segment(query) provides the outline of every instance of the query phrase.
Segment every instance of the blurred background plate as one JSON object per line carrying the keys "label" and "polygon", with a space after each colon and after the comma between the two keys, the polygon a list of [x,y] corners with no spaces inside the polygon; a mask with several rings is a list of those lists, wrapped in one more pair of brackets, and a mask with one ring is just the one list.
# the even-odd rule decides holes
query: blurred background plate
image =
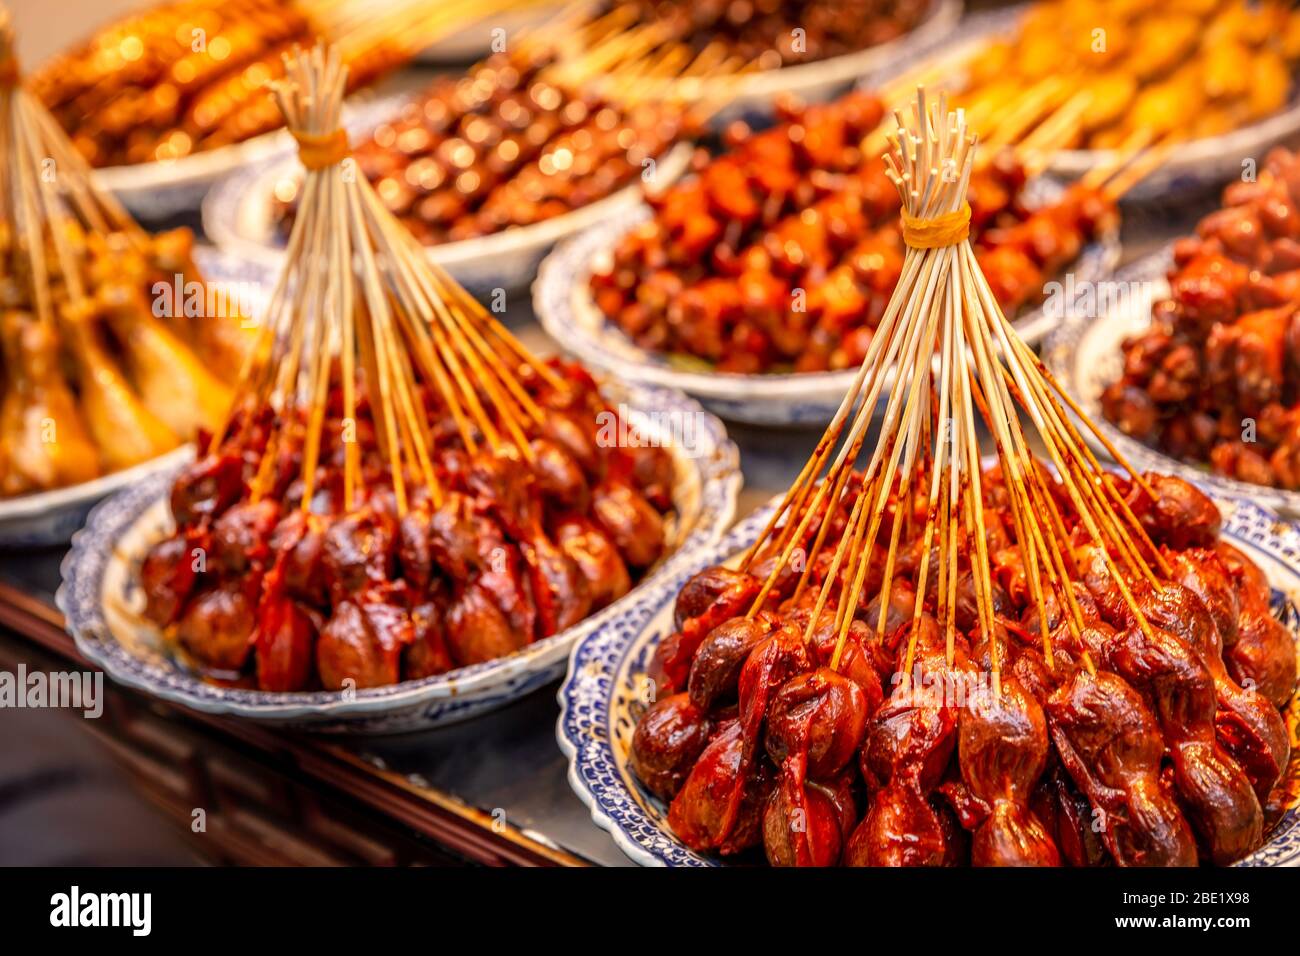
{"label": "blurred background plate", "polygon": [[[534,311],[547,332],[569,352],[589,366],[626,380],[677,388],[699,399],[707,408],[726,420],[768,426],[814,426],[828,423],[843,400],[858,369],[834,372],[743,374],[688,369],[668,355],[641,348],[601,312],[590,292],[589,279],[594,269],[608,260],[621,237],[652,214],[647,204],[642,204],[562,244],[543,262],[533,289]],[[1119,262],[1122,251],[1117,230],[1086,246],[1069,270],[1079,287],[1109,274]],[[1039,308],[1028,310],[1014,321],[1017,329],[1028,344],[1037,344],[1059,319]],[[1039,179],[1026,186],[1026,197],[1030,205],[1050,203],[1064,191],[1060,183]]]}
{"label": "blurred background plate", "polygon": [[818,102],[830,99],[847,90],[862,76],[891,68],[901,70],[913,64],[919,54],[953,33],[961,19],[963,0],[933,0],[926,14],[913,30],[895,39],[849,54],[772,70],[752,72],[734,79],[728,78],[709,81],[679,80],[642,85],[639,89],[648,97],[669,98],[679,96],[692,101],[726,101],[714,118],[714,125],[719,127],[736,118],[756,120],[770,116],[776,101],[781,95],[792,95],[805,102]]}
{"label": "blurred background plate", "polygon": [[[1244,161],[1251,159],[1260,164],[1270,147],[1300,137],[1300,84],[1293,75],[1291,93],[1285,109],[1256,122],[1224,134],[1180,143],[1160,165],[1124,194],[1125,203],[1168,202],[1182,195],[1195,195],[1241,175]],[[896,81],[916,70],[941,69],[939,77],[926,80],[928,86],[934,90],[951,89],[964,78],[963,64],[991,40],[1011,33],[1033,4],[1022,5],[972,14],[963,19],[959,28],[902,62],[891,63],[862,78],[859,87],[868,91]],[[1071,182],[1097,167],[1109,167],[1116,155],[1115,151],[1070,149],[1057,151],[1044,173]]]}
{"label": "blurred background plate", "polygon": [[[426,247],[428,257],[472,291],[483,295],[496,288],[517,289],[525,286],[535,273],[539,262],[554,244],[591,226],[618,216],[641,203],[643,184],[638,178],[615,193],[590,204],[531,225],[511,228],[491,235]],[[274,188],[286,176],[295,176],[301,168],[296,157],[283,157],[274,162],[246,168],[216,185],[202,203],[204,233],[226,254],[264,268],[278,268],[284,257],[284,247],[274,215]],[[687,169],[693,148],[688,143],[678,143],[656,162],[653,189],[666,188]],[[385,111],[366,112],[371,123],[398,113],[398,103],[389,103]]]}
{"label": "blurred background plate", "polygon": [[[1240,481],[1210,472],[1209,466],[1180,461],[1123,433],[1103,416],[1100,398],[1106,387],[1121,377],[1125,358],[1121,347],[1124,340],[1145,330],[1151,323],[1152,305],[1170,292],[1166,276],[1173,265],[1173,243],[1123,268],[1107,281],[1118,290],[1127,290],[1125,295],[1099,297],[1098,315],[1074,314],[1048,337],[1042,351],[1043,359],[1064,390],[1069,393],[1112,445],[1139,471],[1152,470],[1175,475],[1195,484],[1218,498],[1250,500],[1291,518],[1300,517],[1300,493]],[[1100,455],[1109,455],[1106,447],[1091,430],[1083,428],[1080,433]]]}

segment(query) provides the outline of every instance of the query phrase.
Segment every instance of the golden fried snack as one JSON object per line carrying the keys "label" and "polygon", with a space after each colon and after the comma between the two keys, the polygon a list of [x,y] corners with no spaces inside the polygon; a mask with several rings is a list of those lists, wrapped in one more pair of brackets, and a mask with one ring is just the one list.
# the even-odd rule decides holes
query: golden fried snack
{"label": "golden fried snack", "polygon": [[1071,114],[1082,96],[1082,109],[1055,133],[1054,149],[1130,149],[1169,137],[1198,138],[1223,133],[1276,113],[1286,105],[1292,88],[1292,69],[1300,56],[1300,12],[1276,0],[1184,0],[1156,5],[1118,0],[1043,0],[1027,12],[1013,34],[986,42],[962,64],[955,103],[966,108],[973,122],[992,132],[1008,113],[1030,110],[1025,132],[1055,116]]}

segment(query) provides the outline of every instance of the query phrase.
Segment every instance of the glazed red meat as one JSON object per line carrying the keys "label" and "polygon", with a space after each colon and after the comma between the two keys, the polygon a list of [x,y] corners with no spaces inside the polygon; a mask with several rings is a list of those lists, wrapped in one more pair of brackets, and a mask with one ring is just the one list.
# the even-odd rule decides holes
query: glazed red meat
{"label": "glazed red meat", "polygon": [[[885,115],[881,102],[870,93],[853,92],[830,104],[780,106],[778,126],[754,133],[739,127],[728,136],[730,151],[704,165],[699,174],[649,198],[655,216],[632,229],[615,244],[609,265],[595,270],[589,285],[596,305],[641,347],[736,373],[846,369],[860,365],[902,270],[904,247],[898,216],[899,200],[877,151],[861,145]],[[1004,157],[976,173],[970,187],[973,238],[978,259],[1002,307],[1010,314],[1043,297],[1045,280],[1075,259],[1083,245],[1113,223],[1114,207],[1100,193],[1075,185],[1056,203],[1030,210],[1021,199],[1025,170]]]}
{"label": "glazed red meat", "polygon": [[[570,627],[625,594],[664,554],[672,463],[659,448],[648,454],[594,440],[599,421],[618,414],[605,405],[593,380],[577,366],[553,365],[554,382],[532,369],[519,373],[522,386],[538,407],[551,409],[525,438],[531,458],[506,442],[470,447],[456,426],[435,426],[431,462],[437,487],[419,488],[408,474],[403,508],[361,389],[358,420],[344,427],[340,384],[331,386],[325,406],[327,419],[309,501],[299,429],[291,423],[272,434],[265,409],[237,408],[225,438],[178,477],[170,498],[178,530],[149,549],[140,568],[147,616],[179,642],[198,667],[224,680],[246,681],[268,691],[361,688],[426,677],[503,656]],[[359,480],[352,509],[345,508],[342,469],[347,434],[359,445]],[[434,389],[422,395],[435,423],[451,415]],[[645,444],[633,427],[622,423],[631,444]]]}
{"label": "glazed red meat", "polygon": [[[1043,491],[1060,505],[1062,556],[1071,568],[1070,594],[1044,587],[1041,611],[1009,509],[1010,493],[998,468],[981,475],[992,590],[977,600],[973,543],[964,539],[946,581],[953,595],[951,635],[939,623],[941,549],[924,550],[925,497],[884,496],[883,534],[900,531],[891,582],[882,567],[862,566],[863,592],[828,562],[846,530],[859,482],[804,530],[810,539],[826,521],[828,538],[803,579],[778,564],[788,515],[754,554],[698,572],[677,595],[673,632],[660,641],[648,670],[655,699],[642,713],[631,741],[630,767],[651,795],[668,802],[668,824],[677,838],[696,852],[756,861],[783,866],[1130,866],[1232,864],[1262,846],[1271,821],[1266,809],[1289,764],[1289,737],[1282,714],[1296,694],[1295,637],[1273,615],[1267,578],[1245,555],[1222,540],[1220,511],[1199,489],[1171,476],[1113,477],[1112,499],[1131,508],[1134,543],[1160,562],[1151,581],[1095,543],[1052,473],[1040,469]],[[997,641],[981,634],[979,600],[986,600]],[[928,583],[918,605],[917,585],[924,570]],[[871,551],[871,563],[885,563],[885,551]]]}
{"label": "glazed red meat", "polygon": [[1060,852],[1040,819],[1030,809],[1032,795],[1047,765],[1049,750],[1047,722],[1042,705],[1015,677],[1003,678],[998,695],[987,689],[980,690],[960,718],[958,732],[958,757],[962,780],[966,782],[967,794],[978,815],[978,822],[972,820],[971,863],[978,866],[1059,866]]}
{"label": "glazed red meat", "polygon": [[1300,191],[1294,189],[1300,157],[1279,147],[1267,155],[1256,182],[1232,184],[1223,193],[1224,208],[1203,218],[1193,236],[1175,244],[1169,296],[1154,303],[1150,326],[1123,343],[1123,375],[1107,387],[1101,397],[1102,412],[1125,433],[1181,459],[1208,464],[1216,472],[1238,480],[1292,490],[1300,490],[1300,311],[1300,263],[1294,227]]}

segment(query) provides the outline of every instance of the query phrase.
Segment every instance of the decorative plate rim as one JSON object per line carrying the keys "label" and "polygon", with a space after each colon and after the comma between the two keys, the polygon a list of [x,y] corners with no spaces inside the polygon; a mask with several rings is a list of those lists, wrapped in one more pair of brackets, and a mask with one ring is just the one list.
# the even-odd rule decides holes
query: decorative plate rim
{"label": "decorative plate rim", "polygon": [[[693,852],[642,811],[619,767],[608,733],[613,682],[619,675],[624,660],[651,621],[661,613],[691,575],[708,566],[725,562],[753,542],[779,503],[775,498],[746,517],[714,545],[700,551],[673,576],[662,578],[646,596],[645,609],[625,635],[611,638],[604,632],[589,634],[575,644],[570,653],[568,671],[556,697],[561,710],[556,723],[556,739],[568,763],[567,779],[575,794],[588,809],[595,825],[609,833],[618,848],[633,862],[643,866],[718,867],[721,861]],[[1224,515],[1224,532],[1249,553],[1262,552],[1284,568],[1300,589],[1300,526],[1257,504],[1237,499],[1224,499],[1217,502]],[[1271,832],[1269,840],[1233,866],[1300,865],[1300,806],[1287,810]],[[1264,528],[1274,548],[1270,550],[1249,536],[1252,528]],[[1294,639],[1300,644],[1300,628],[1292,627]],[[608,648],[593,645],[613,640]]]}
{"label": "decorative plate rim", "polygon": [[674,410],[699,416],[702,445],[695,456],[675,453],[679,462],[694,463],[699,483],[700,514],[696,527],[687,532],[678,548],[626,595],[565,631],[529,645],[514,654],[426,678],[352,692],[317,691],[276,693],[212,685],[177,667],[160,668],[131,654],[114,637],[104,615],[100,590],[111,559],[111,543],[156,505],[170,487],[175,472],[158,473],[104,501],[93,510],[63,559],[56,603],[80,652],[116,681],[156,697],[204,712],[283,722],[297,718],[345,718],[394,711],[428,701],[456,698],[469,700],[517,676],[539,670],[563,660],[572,642],[612,621],[638,601],[659,578],[672,574],[676,566],[717,539],[732,521],[742,480],[738,448],[727,436],[723,424],[687,396],[665,389],[611,382],[604,385],[641,411]]}

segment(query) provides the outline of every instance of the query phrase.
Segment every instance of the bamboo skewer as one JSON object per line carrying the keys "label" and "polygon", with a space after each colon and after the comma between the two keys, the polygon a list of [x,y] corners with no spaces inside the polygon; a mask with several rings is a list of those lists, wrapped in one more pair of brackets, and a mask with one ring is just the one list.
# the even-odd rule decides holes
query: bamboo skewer
{"label": "bamboo skewer", "polygon": [[[958,569],[964,560],[970,569],[977,624],[971,640],[986,648],[993,692],[1000,692],[1005,651],[993,602],[992,559],[988,544],[978,419],[982,420],[996,452],[1011,526],[1028,579],[1031,605],[1037,610],[1044,661],[1052,668],[1055,657],[1047,609],[1049,596],[1055,598],[1086,668],[1096,667],[1080,638],[1085,619],[1072,590],[1079,575],[1072,550],[1076,540],[1094,545],[1138,626],[1149,629],[1137,601],[1142,588],[1159,588],[1170,570],[1069,416],[1081,414],[1018,336],[994,299],[969,243],[966,194],[978,144],[961,113],[948,114],[944,97],[930,107],[921,88],[909,116],[900,111],[885,166],[903,201],[907,252],[900,280],[853,385],[828,429],[755,544],[746,551],[741,567],[750,569],[760,554],[774,561],[749,615],[762,609],[797,547],[812,539],[794,594],[802,594],[834,511],[842,508],[847,516],[806,627],[807,641],[828,607],[833,607],[837,643],[831,665],[837,669],[871,569],[881,570],[880,614],[873,623],[878,640],[883,636],[903,528],[924,515],[916,593],[900,679],[909,682],[931,579],[935,579],[933,612],[944,636],[948,664],[954,661]],[[885,401],[879,438],[859,476],[852,474],[890,368],[896,379]],[[1028,427],[1037,434],[1058,484],[1053,490],[1028,441]],[[1115,458],[1139,487],[1151,492],[1144,480],[1118,453]],[[1057,502],[1058,494],[1072,505],[1069,520]]]}
{"label": "bamboo skewer", "polygon": [[[257,351],[244,372],[255,405],[274,408],[281,424],[273,431],[253,482],[252,498],[267,494],[277,449],[293,437],[302,439],[303,510],[310,510],[327,420],[326,408],[332,383],[341,385],[343,429],[354,423],[363,401],[370,409],[378,452],[391,479],[397,512],[403,516],[424,491],[437,508],[446,495],[434,466],[434,438],[425,411],[425,389],[443,402],[467,450],[515,451],[527,463],[535,457],[526,427],[545,423],[545,415],[518,375],[523,368],[554,389],[565,389],[563,379],[526,349],[443,271],[429,263],[422,248],[389,214],[365,177],[356,175],[339,122],[348,69],[337,48],[317,48],[285,57],[285,78],[271,88],[307,169],[300,209],[291,233],[285,267],[277,282]],[[344,509],[358,506],[362,483],[357,441],[343,438]],[[231,422],[214,437],[214,447],[226,438]]]}
{"label": "bamboo skewer", "polygon": [[30,274],[38,320],[52,325],[55,321],[46,236],[53,247],[60,275],[72,304],[84,306],[87,295],[79,255],[69,246],[71,231],[80,227],[97,234],[118,232],[137,248],[143,245],[146,235],[115,199],[97,188],[90,168],[41,104],[19,83],[9,11],[0,6],[0,60],[12,77],[0,83],[0,144],[11,161],[5,165],[0,203],[0,222],[14,226],[17,235],[5,237],[17,243],[9,253],[24,258],[28,265],[11,270],[15,274]]}

